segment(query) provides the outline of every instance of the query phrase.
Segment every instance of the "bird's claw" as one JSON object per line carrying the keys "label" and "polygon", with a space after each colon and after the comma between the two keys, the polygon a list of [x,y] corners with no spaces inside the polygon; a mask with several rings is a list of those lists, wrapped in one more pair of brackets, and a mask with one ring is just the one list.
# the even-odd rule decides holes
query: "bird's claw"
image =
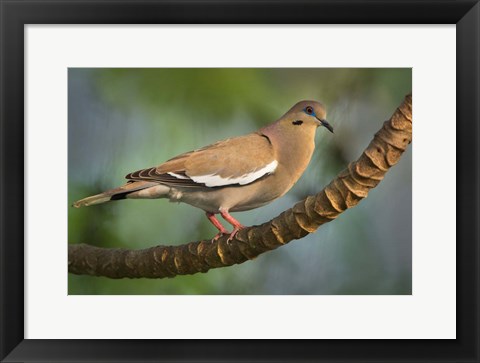
{"label": "bird's claw", "polygon": [[217,240],[225,235],[230,234],[227,232],[220,232],[218,233],[212,238],[211,243],[213,243],[217,241]]}
{"label": "bird's claw", "polygon": [[245,228],[245,226],[241,225],[237,225],[230,234],[228,231],[222,232],[217,233],[212,239],[211,242],[212,243],[216,242],[218,239],[226,235],[230,235],[229,236],[227,240],[227,244],[231,244],[230,243],[235,237],[238,231]]}
{"label": "bird's claw", "polygon": [[239,226],[235,226],[235,227],[227,240],[227,244],[231,244],[230,243],[234,238],[238,231],[245,228],[245,226],[241,225],[237,225]]}

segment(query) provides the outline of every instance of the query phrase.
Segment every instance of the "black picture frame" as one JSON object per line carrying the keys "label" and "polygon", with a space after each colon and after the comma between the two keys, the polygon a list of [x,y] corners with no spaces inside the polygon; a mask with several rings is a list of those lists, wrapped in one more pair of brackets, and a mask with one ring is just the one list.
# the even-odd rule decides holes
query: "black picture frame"
{"label": "black picture frame", "polygon": [[[296,361],[431,362],[438,361],[479,362],[479,213],[479,148],[480,6],[478,1],[467,0],[459,1],[355,1],[351,0],[335,1],[211,1],[137,1],[131,0],[117,1],[71,1],[67,0],[37,1],[2,0],[0,4],[1,16],[1,159],[0,208],[1,234],[0,357],[4,362],[113,361],[217,361],[246,362]],[[24,24],[153,24],[157,23],[307,24],[456,24],[457,56],[456,138],[457,166],[457,339],[453,340],[28,340],[24,339],[24,195],[24,98]],[[449,140],[445,140],[445,152],[449,152]],[[452,214],[447,211],[445,224]]]}

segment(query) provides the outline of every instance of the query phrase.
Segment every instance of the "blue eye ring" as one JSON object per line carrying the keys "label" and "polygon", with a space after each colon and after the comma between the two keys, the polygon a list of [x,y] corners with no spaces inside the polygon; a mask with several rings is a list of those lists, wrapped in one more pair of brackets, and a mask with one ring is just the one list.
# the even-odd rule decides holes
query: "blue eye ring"
{"label": "blue eye ring", "polygon": [[307,113],[308,115],[312,115],[314,116],[315,114],[313,108],[314,107],[308,106],[304,109],[305,113]]}

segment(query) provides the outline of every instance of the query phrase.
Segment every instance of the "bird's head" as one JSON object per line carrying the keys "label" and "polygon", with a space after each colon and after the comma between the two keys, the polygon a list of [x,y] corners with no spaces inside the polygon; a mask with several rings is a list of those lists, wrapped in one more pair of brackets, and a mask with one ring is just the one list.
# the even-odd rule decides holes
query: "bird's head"
{"label": "bird's head", "polygon": [[320,103],[316,101],[300,101],[291,108],[281,119],[285,127],[289,124],[291,125],[290,128],[300,127],[306,128],[310,128],[314,127],[323,126],[333,133],[333,127],[327,122],[326,117],[326,111],[324,106]]}
{"label": "bird's head", "polygon": [[325,108],[321,103],[314,101],[301,101],[294,105],[291,109],[275,122],[259,130],[260,134],[267,137],[274,149],[276,156],[281,163],[296,180],[306,168],[313,154],[315,147],[315,135],[316,131],[319,126],[323,126],[333,133],[333,127],[326,120],[326,112]]}
{"label": "bird's head", "polygon": [[[279,119],[275,122],[259,130],[262,133],[268,137],[286,140],[290,143],[299,144],[297,143],[314,142],[315,132],[319,126],[323,126],[333,133],[333,128],[326,120],[326,111],[324,106],[320,103],[316,101],[301,101],[296,104],[286,113]],[[280,134],[281,138],[278,137]]]}

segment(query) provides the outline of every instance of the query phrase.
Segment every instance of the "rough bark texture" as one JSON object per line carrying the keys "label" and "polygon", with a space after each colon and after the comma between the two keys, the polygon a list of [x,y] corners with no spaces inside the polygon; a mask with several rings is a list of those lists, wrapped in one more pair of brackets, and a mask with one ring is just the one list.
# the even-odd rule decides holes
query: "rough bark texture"
{"label": "rough bark texture", "polygon": [[412,96],[407,94],[404,101],[391,117],[375,135],[371,142],[357,161],[353,162],[320,192],[301,201],[272,220],[261,225],[250,227],[240,231],[234,240],[227,244],[227,237],[223,237],[213,243],[209,240],[193,242],[178,246],[158,246],[140,250],[98,248],[85,244],[69,244],[68,263],[70,273],[117,278],[162,278],[208,271],[213,268],[224,267],[242,263],[263,253],[277,248],[295,239],[299,239],[316,230],[323,224],[331,221],[344,211],[357,205],[383,178],[388,169],[396,164],[412,139]]}

